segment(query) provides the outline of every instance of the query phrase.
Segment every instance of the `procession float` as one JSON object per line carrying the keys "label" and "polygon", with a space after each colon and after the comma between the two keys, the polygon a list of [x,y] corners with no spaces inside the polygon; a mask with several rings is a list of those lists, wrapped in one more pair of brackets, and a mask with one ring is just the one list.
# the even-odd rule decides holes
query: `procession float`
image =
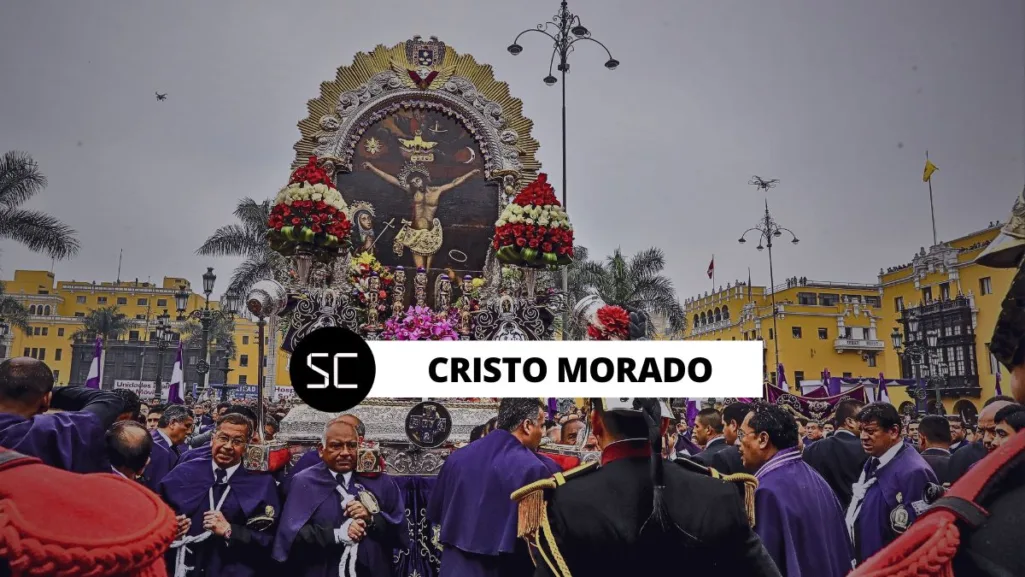
{"label": "procession float", "polygon": [[[266,232],[271,249],[283,257],[273,279],[255,284],[246,299],[248,309],[281,349],[290,354],[305,336],[322,327],[345,327],[367,340],[547,341],[555,338],[556,320],[567,304],[552,275],[573,261],[574,229],[537,159],[538,144],[520,101],[511,96],[507,85],[494,79],[493,70],[436,38],[417,38],[357,55],[351,65],[341,67],[308,104],[308,116],[300,122],[291,175],[273,198]],[[368,399],[352,411],[367,427],[357,469],[368,474],[386,472],[398,480],[406,498],[410,549],[395,553],[400,574],[435,575],[439,558],[437,531],[425,518],[429,490],[447,455],[470,440],[471,430],[497,415],[498,399]],[[335,416],[299,404],[282,421],[277,439],[250,447],[248,466],[273,469],[283,458],[292,463],[318,443],[325,423]]]}

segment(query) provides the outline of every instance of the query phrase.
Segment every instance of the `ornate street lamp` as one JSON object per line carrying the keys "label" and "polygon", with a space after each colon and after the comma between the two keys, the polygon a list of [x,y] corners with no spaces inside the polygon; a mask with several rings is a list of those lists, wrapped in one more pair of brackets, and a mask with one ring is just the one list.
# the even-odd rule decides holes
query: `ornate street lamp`
{"label": "ornate street lamp", "polygon": [[[506,49],[514,56],[523,53],[523,48],[518,42],[521,37],[529,32],[536,32],[548,37],[553,43],[553,50],[550,60],[549,71],[543,82],[550,87],[559,81],[553,74],[553,66],[559,71],[562,81],[561,87],[562,119],[562,207],[568,210],[567,203],[567,119],[566,96],[566,75],[570,67],[568,58],[577,42],[588,41],[598,44],[606,51],[608,58],[604,65],[608,70],[615,70],[621,63],[613,57],[606,45],[591,36],[590,32],[582,23],[579,17],[568,10],[568,2],[563,0],[558,13],[550,20],[533,28],[528,28],[517,35],[513,43]],[[563,340],[566,340],[569,318],[568,307],[562,314]],[[562,267],[562,293],[568,292],[568,270]]]}
{"label": "ornate street lamp", "polygon": [[169,322],[170,316],[165,308],[163,313],[157,317],[157,349],[158,353],[157,360],[157,372],[155,382],[155,394],[158,399],[162,399],[162,375],[164,352],[168,349],[174,333],[170,328]]}
{"label": "ornate street lamp", "polygon": [[[747,243],[746,234],[757,231],[759,235],[759,243],[756,249],[761,251],[767,247],[770,272],[771,297],[774,343],[775,365],[777,373],[779,365],[779,341],[780,337],[777,326],[778,311],[775,299],[775,289],[772,250],[774,238],[780,238],[784,232],[792,237],[791,243],[795,245],[800,241],[792,231],[779,225],[770,214],[766,198],[764,215],[756,226],[745,231],[737,241],[742,244]],[[758,189],[766,192],[778,185],[779,179],[773,179],[767,180],[755,175],[749,183]],[[777,383],[780,376],[777,375]]]}
{"label": "ornate street lamp", "polygon": [[[195,310],[186,317],[200,321],[202,329],[202,357],[196,365],[196,371],[202,380],[200,389],[197,393],[197,397],[202,395],[206,390],[208,386],[210,366],[209,361],[209,343],[210,331],[215,319],[229,321],[233,319],[235,312],[230,308],[232,303],[226,302],[221,303],[226,306],[220,310],[210,309],[210,297],[213,292],[216,277],[211,266],[202,277],[205,300],[204,308]],[[189,295],[184,286],[181,286],[179,292],[175,294],[176,303],[179,313],[179,319],[184,319]],[[237,297],[235,301],[237,307]]]}

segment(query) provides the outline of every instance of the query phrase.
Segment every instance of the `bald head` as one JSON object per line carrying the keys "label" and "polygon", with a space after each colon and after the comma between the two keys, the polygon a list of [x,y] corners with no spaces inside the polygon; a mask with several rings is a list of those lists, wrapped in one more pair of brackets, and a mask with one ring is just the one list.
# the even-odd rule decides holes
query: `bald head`
{"label": "bald head", "polygon": [[133,421],[118,421],[106,433],[106,453],[111,465],[123,473],[141,475],[149,460],[153,444],[153,440],[147,429],[142,425]]}
{"label": "bald head", "polygon": [[318,453],[322,460],[331,471],[338,473],[345,473],[353,471],[356,467],[359,445],[359,440],[356,427],[343,417],[332,420],[325,427],[321,445],[318,449]]}
{"label": "bald head", "polygon": [[[359,437],[359,432],[357,424],[359,420],[351,415],[343,415],[328,422],[325,426],[322,436],[322,444],[326,445],[329,434],[344,431],[351,431],[351,435]],[[354,418],[356,423],[352,422]]]}
{"label": "bald head", "polygon": [[983,444],[988,451],[992,451],[996,449],[996,432],[995,417],[997,412],[1014,403],[1004,400],[997,400],[986,405],[979,414],[978,423],[978,429],[983,435]]}
{"label": "bald head", "polygon": [[0,404],[16,412],[21,413],[27,410],[32,414],[46,411],[49,407],[49,397],[54,385],[54,377],[52,372],[46,364],[41,361],[27,357],[19,357],[6,360],[0,364]]}
{"label": "bald head", "polygon": [[359,437],[364,437],[366,432],[365,430],[365,426],[359,418],[352,414],[340,415],[336,420],[350,424],[355,428]]}

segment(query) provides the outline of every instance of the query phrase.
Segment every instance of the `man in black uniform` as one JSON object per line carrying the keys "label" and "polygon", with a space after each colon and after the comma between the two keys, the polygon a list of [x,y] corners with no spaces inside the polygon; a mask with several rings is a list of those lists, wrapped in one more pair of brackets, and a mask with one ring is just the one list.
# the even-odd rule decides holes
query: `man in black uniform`
{"label": "man in black uniform", "polygon": [[822,476],[833,490],[845,512],[852,499],[852,486],[858,479],[868,456],[860,443],[860,424],[856,417],[865,403],[852,399],[847,399],[838,403],[835,413],[836,430],[832,436],[805,447],[802,458]]}
{"label": "man in black uniform", "polygon": [[729,483],[712,477],[710,471],[684,459],[681,466],[661,459],[661,408],[658,399],[592,399],[592,429],[602,448],[601,462],[584,465],[527,486],[512,494],[519,503],[519,533],[531,546],[536,568],[535,577],[564,577],[592,575],[658,575],[676,573],[683,566],[690,574],[742,575],[746,577],[777,576],[781,575],[753,530],[735,488]]}

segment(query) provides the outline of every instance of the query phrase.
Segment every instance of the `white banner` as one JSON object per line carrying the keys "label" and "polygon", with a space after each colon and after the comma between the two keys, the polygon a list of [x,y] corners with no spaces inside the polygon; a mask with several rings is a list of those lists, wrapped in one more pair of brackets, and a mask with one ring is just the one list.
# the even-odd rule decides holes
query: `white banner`
{"label": "white banner", "polygon": [[[114,389],[126,389],[135,392],[141,399],[146,400],[154,398],[155,394],[155,381],[115,380],[114,385]],[[166,400],[166,389],[164,395]]]}
{"label": "white banner", "polygon": [[[597,397],[761,397],[763,392],[763,349],[760,341],[462,341],[453,342],[367,341],[375,358],[376,374],[370,397]],[[343,377],[348,368],[361,359],[338,359],[337,377]],[[329,370],[327,359],[316,362]]]}

